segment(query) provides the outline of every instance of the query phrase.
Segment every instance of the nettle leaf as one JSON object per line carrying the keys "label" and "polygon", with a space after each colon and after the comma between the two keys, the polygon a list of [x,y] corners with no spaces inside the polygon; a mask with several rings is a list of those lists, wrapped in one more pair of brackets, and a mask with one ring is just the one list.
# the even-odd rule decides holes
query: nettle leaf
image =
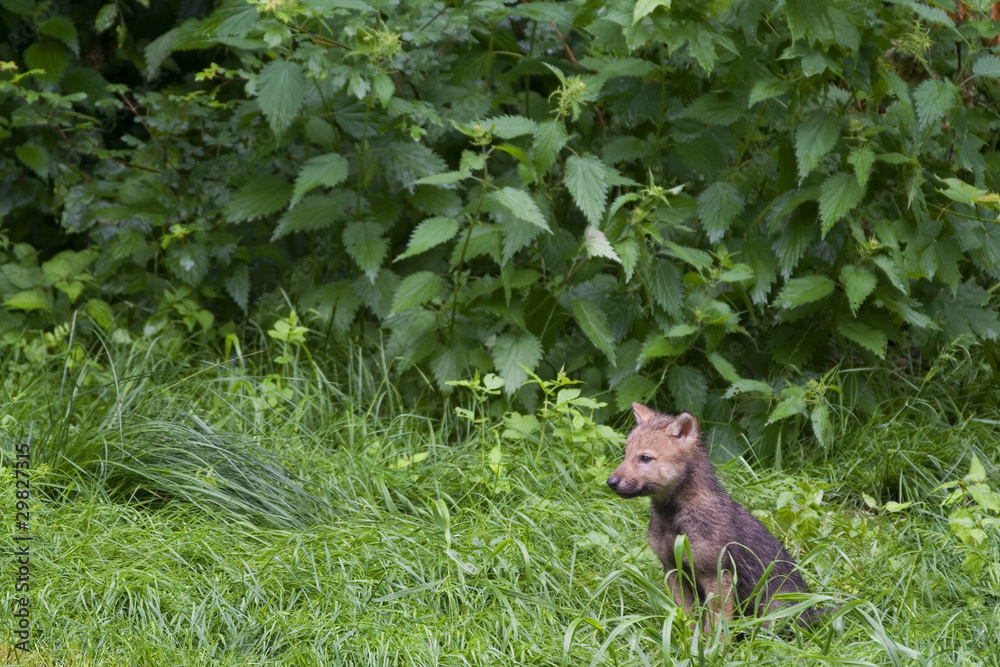
{"label": "nettle leaf", "polygon": [[256,93],[259,105],[275,134],[281,134],[289,127],[302,106],[305,83],[305,76],[299,64],[293,61],[283,60],[273,60],[262,67],[256,80]]}
{"label": "nettle leaf", "polygon": [[667,373],[667,383],[674,401],[679,409],[697,414],[702,412],[707,400],[708,390],[707,380],[700,370],[691,366],[673,366]]}
{"label": "nettle leaf", "polygon": [[545,231],[550,231],[549,225],[537,204],[528,192],[514,187],[507,186],[489,193],[488,197],[508,210],[517,218],[534,225]]}
{"label": "nettle leaf", "polygon": [[573,155],[566,159],[566,170],[563,180],[574,201],[591,224],[595,225],[599,224],[606,206],[607,193],[609,188],[606,168],[600,159],[589,153],[579,156]]}
{"label": "nettle leaf", "polygon": [[591,225],[586,228],[584,234],[584,248],[588,257],[603,257],[614,261],[621,262],[621,259],[604,234],[598,227]]}
{"label": "nettle leaf", "polygon": [[535,133],[538,129],[538,123],[530,119],[520,116],[505,115],[503,116],[493,117],[480,121],[480,125],[494,135],[506,139],[511,139],[521,136]]}
{"label": "nettle leaf", "polygon": [[840,280],[848,297],[851,310],[856,312],[867,298],[874,290],[877,285],[877,276],[868,268],[851,265],[845,265],[840,272]]}
{"label": "nettle leaf", "polygon": [[49,171],[49,159],[48,154],[44,147],[37,144],[25,143],[17,146],[15,152],[19,160],[42,178],[47,178]]}
{"label": "nettle leaf", "polygon": [[431,271],[418,271],[402,279],[397,288],[393,300],[392,313],[399,313],[422,305],[436,297],[440,296],[444,286],[442,278]]}
{"label": "nettle leaf", "polygon": [[940,120],[954,107],[959,104],[958,87],[949,79],[927,79],[918,86],[913,94],[918,118],[921,125],[926,127]]}
{"label": "nettle leaf", "polygon": [[535,131],[534,152],[536,164],[539,174],[545,174],[555,161],[557,156],[568,140],[568,134],[561,120],[551,119],[538,124]]}
{"label": "nettle leaf", "polygon": [[791,308],[820,300],[828,296],[833,290],[835,286],[834,281],[827,277],[819,274],[815,274],[804,277],[791,279],[787,282],[778,295],[776,303],[780,308]]}
{"label": "nettle leaf", "polygon": [[783,94],[790,90],[790,84],[784,80],[774,78],[758,80],[752,87],[749,95],[748,108],[753,106],[759,102],[773,98]]}
{"label": "nettle leaf", "polygon": [[810,414],[810,419],[813,432],[822,447],[828,449],[833,441],[834,431],[832,423],[829,416],[829,407],[824,403],[819,403],[813,409]]}
{"label": "nettle leaf", "polygon": [[866,189],[876,157],[875,152],[866,146],[862,146],[851,151],[847,159],[849,163],[853,166],[858,181],[862,188]]}
{"label": "nettle leaf", "polygon": [[726,359],[719,352],[715,351],[707,355],[708,360],[722,378],[731,383],[738,381],[740,379],[739,374],[735,366]]}
{"label": "nettle leaf", "polygon": [[388,242],[382,235],[384,230],[381,224],[373,222],[353,222],[345,226],[343,234],[344,243],[348,253],[370,280],[374,279],[388,250]]}
{"label": "nettle leaf", "polygon": [[630,282],[638,266],[642,251],[639,243],[633,237],[628,237],[615,244],[615,249],[620,259],[623,268],[625,272],[625,283]]}
{"label": "nettle leaf", "polygon": [[396,257],[394,261],[399,261],[424,252],[431,248],[451,240],[458,233],[459,223],[454,218],[446,217],[432,217],[421,222],[413,231],[406,251]]}
{"label": "nettle leaf", "polygon": [[303,164],[295,183],[291,204],[293,208],[309,190],[321,185],[333,187],[344,181],[348,174],[348,161],[337,153],[330,153],[312,158]]}
{"label": "nettle leaf", "polygon": [[168,248],[165,259],[166,264],[173,274],[185,283],[192,286],[198,286],[208,273],[209,265],[209,259],[207,250],[202,244],[190,243],[185,245],[172,244]]}
{"label": "nettle leaf", "polygon": [[674,318],[680,318],[683,310],[684,300],[684,291],[683,278],[679,269],[669,260],[659,258],[654,263],[651,278],[647,284],[653,300]]}
{"label": "nettle leaf", "polygon": [[248,310],[250,289],[249,266],[246,262],[241,262],[230,267],[229,271],[224,284],[226,291],[240,307],[245,313]]}
{"label": "nettle leaf", "polygon": [[795,147],[798,164],[798,171],[800,178],[804,178],[818,165],[820,161],[836,145],[840,132],[840,119],[833,115],[825,112],[816,112],[800,124],[795,130]]}
{"label": "nettle leaf", "polygon": [[575,299],[572,304],[573,315],[578,324],[593,344],[606,355],[613,366],[616,362],[614,344],[610,326],[605,312],[593,302],[587,299]]}
{"label": "nettle leaf", "polygon": [[384,162],[386,173],[392,177],[401,185],[412,192],[418,180],[445,171],[447,166],[444,160],[428,146],[420,143],[409,141],[394,141],[386,144],[385,149],[386,154]]}
{"label": "nettle leaf", "polygon": [[355,200],[354,193],[344,190],[326,195],[310,195],[304,198],[298,205],[283,214],[272,236],[272,240],[276,240],[294,232],[321,229],[327,228],[344,219],[347,209],[353,206]]}
{"label": "nettle leaf", "polygon": [[974,75],[993,79],[1000,77],[1000,58],[993,54],[983,53],[976,61],[973,65],[972,70]]}
{"label": "nettle leaf", "polygon": [[759,394],[762,398],[770,399],[773,395],[773,389],[768,383],[761,381],[741,378],[733,380],[723,397],[728,399],[744,393]]}
{"label": "nettle leaf", "polygon": [[837,331],[849,339],[874,353],[882,359],[884,356],[888,340],[886,334],[879,330],[857,321],[846,319],[840,319],[837,323]]}
{"label": "nettle leaf", "polygon": [[827,178],[820,187],[819,206],[820,217],[822,222],[821,229],[821,237],[825,237],[834,224],[842,218],[860,202],[864,196],[865,190],[854,175],[844,172],[840,172]]}
{"label": "nettle leaf", "polygon": [[492,350],[492,355],[497,372],[504,379],[504,389],[507,394],[514,394],[528,379],[527,371],[534,371],[542,357],[542,345],[538,338],[528,332],[523,332],[518,334],[505,334],[498,336]]}
{"label": "nettle leaf", "polygon": [[224,205],[223,212],[228,222],[239,222],[251,220],[274,213],[287,205],[292,194],[292,187],[284,177],[275,175],[253,177]]}
{"label": "nettle leaf", "polygon": [[698,213],[712,243],[719,241],[725,234],[731,224],[742,211],[744,207],[744,199],[738,188],[733,184],[722,181],[717,181],[705,189],[698,197]]}

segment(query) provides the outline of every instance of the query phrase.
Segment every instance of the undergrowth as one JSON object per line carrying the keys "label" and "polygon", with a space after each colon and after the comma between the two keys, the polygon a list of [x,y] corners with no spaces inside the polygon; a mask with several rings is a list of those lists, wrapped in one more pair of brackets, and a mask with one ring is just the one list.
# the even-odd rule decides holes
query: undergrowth
{"label": "undergrowth", "polygon": [[[160,352],[125,347],[98,361],[56,371],[42,366],[4,375],[0,400],[0,448],[5,477],[9,477],[14,442],[30,441],[33,454],[31,596],[33,654],[17,653],[9,627],[0,628],[0,663],[36,665],[148,664],[545,665],[759,664],[996,665],[1000,629],[1000,503],[995,476],[997,407],[973,392],[954,410],[955,390],[943,392],[973,360],[954,358],[947,372],[913,397],[881,401],[872,421],[846,426],[834,449],[786,460],[780,473],[743,457],[717,463],[726,488],[771,528],[799,559],[813,593],[798,603],[839,607],[816,632],[780,631],[775,618],[741,620],[722,635],[702,636],[668,598],[661,566],[645,544],[646,504],[617,499],[603,483],[619,458],[625,421],[610,429],[593,418],[601,401],[564,377],[534,380],[541,396],[532,415],[505,408],[493,375],[459,382],[440,419],[408,413],[375,367],[349,354],[338,375],[325,375],[304,355],[276,364],[246,355],[177,368],[158,361]],[[13,608],[13,564],[3,559],[0,604]],[[0,502],[4,522],[13,522],[13,495],[7,491]]]}

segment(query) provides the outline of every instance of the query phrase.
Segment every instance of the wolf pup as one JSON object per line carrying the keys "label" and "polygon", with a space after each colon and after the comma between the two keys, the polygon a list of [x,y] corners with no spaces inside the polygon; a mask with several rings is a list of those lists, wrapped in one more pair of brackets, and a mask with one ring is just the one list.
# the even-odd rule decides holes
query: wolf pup
{"label": "wolf pup", "polygon": [[[772,599],[776,593],[808,592],[808,588],[789,553],[763,524],[727,494],[716,477],[706,451],[701,445],[697,419],[685,412],[675,417],[658,413],[638,403],[632,403],[637,425],[628,436],[623,461],[606,482],[622,498],[651,496],[651,512],[648,537],[652,549],[664,565],[671,594],[677,604],[689,612],[695,599],[707,600],[711,617],[703,628],[707,631],[723,616],[731,621],[737,608],[747,614],[761,614],[783,603]],[[682,564],[685,575],[679,576],[676,568],[675,541],[680,534],[688,537],[693,563],[684,556]],[[808,611],[798,622],[804,625],[811,620],[812,614]]]}

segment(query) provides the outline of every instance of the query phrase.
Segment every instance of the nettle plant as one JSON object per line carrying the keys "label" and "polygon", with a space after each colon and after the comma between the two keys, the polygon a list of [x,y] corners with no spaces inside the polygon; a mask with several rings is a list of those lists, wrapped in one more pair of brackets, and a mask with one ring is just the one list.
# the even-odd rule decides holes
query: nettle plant
{"label": "nettle plant", "polygon": [[997,220],[997,83],[1000,72],[989,6],[963,5],[961,17],[921,2],[760,0],[601,2],[367,2],[363,0],[226,1],[208,17],[186,20],[144,46],[142,62],[151,80],[197,54],[212,64],[172,85],[134,95],[136,128],[126,137],[130,154],[67,196],[65,224],[92,231],[103,247],[94,270],[122,294],[151,289],[160,275],[191,289],[191,298],[227,318],[246,310],[271,317],[285,287],[311,328],[336,339],[385,329],[400,391],[414,399],[477,373],[495,372],[528,407],[538,399],[537,383],[523,387],[529,372],[551,379],[561,367],[591,392],[610,387],[619,408],[660,395],[664,408],[695,411],[724,444],[746,434],[767,455],[809,425],[824,447],[833,441],[836,397],[849,390],[832,370],[862,364],[920,364],[945,342],[966,334],[995,368],[993,341],[1000,329],[990,291],[1000,277],[1000,227]]}

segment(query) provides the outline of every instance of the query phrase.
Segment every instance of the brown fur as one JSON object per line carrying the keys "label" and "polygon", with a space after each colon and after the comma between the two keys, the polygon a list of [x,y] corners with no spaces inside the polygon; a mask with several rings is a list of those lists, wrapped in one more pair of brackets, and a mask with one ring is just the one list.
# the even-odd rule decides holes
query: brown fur
{"label": "brown fur", "polygon": [[[783,603],[772,600],[775,593],[808,592],[808,588],[789,553],[761,522],[728,495],[718,482],[706,451],[701,445],[697,419],[685,412],[675,417],[658,413],[635,402],[633,408],[638,424],[628,436],[624,459],[606,483],[623,498],[646,496],[651,497],[651,514],[648,537],[652,549],[662,562],[667,575],[667,582],[675,602],[689,612],[695,600],[706,601],[712,617],[705,626],[706,631],[721,616],[731,620],[736,610],[756,615]],[[687,535],[693,563],[684,556],[681,575],[676,571],[675,542],[679,535]],[[769,566],[767,581],[761,582]]]}

